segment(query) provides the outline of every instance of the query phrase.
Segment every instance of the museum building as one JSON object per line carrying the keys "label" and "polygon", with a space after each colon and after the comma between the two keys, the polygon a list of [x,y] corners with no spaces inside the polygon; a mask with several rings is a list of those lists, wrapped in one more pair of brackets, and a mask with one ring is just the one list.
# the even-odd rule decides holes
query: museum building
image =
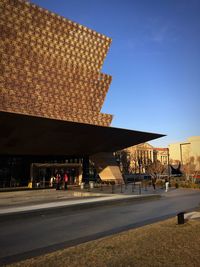
{"label": "museum building", "polygon": [[101,73],[102,66],[111,43],[111,39],[86,27],[48,11],[24,0],[1,0],[0,5],[1,18],[0,23],[0,146],[0,187],[8,187],[14,179],[19,185],[25,185],[30,180],[45,178],[47,182],[53,171],[66,170],[78,178],[78,182],[83,181],[88,182],[92,173],[98,174],[103,179],[122,179],[119,169],[112,155],[112,152],[163,136],[158,134],[123,129],[111,127],[112,115],[100,112],[112,79],[110,75]]}

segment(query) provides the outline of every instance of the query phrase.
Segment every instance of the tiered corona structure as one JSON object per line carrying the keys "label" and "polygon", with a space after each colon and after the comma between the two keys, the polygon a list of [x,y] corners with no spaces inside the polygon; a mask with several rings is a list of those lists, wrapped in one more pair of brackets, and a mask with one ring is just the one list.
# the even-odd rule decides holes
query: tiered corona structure
{"label": "tiered corona structure", "polygon": [[0,110],[3,111],[69,121],[105,126],[109,126],[112,119],[112,115],[100,113],[103,103],[111,81],[111,76],[101,73],[101,68],[111,42],[111,39],[105,36],[33,4],[22,0],[0,0],[0,37]]}
{"label": "tiered corona structure", "polygon": [[[102,180],[123,181],[119,168],[111,153],[121,149],[157,138],[163,135],[128,130],[109,127],[112,120],[112,115],[100,113],[111,81],[111,76],[101,73],[102,65],[112,40],[105,36],[24,0],[0,0],[0,130],[0,187],[8,186],[12,181],[12,177],[16,178],[24,187],[31,173],[33,174],[33,167],[48,162],[53,172],[53,163],[65,163],[66,168],[70,168],[67,162],[82,162],[82,173],[83,181],[89,182],[89,159],[93,158],[93,162]],[[34,180],[31,174],[31,181]]]}

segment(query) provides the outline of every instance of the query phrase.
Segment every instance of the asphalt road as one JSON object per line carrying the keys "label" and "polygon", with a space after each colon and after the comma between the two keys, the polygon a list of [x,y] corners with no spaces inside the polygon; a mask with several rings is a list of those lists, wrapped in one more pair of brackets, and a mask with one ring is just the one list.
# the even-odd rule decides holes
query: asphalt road
{"label": "asphalt road", "polygon": [[175,215],[181,211],[189,211],[194,209],[200,205],[200,190],[173,190],[163,195],[161,199],[150,200],[146,201],[143,200],[130,203],[113,204],[105,207],[101,206],[80,210],[71,211],[63,209],[55,209],[48,213],[42,212],[26,214],[19,216],[14,215],[0,219],[0,265],[9,263],[66,247],[74,245],[108,235],[164,219],[168,218]]}

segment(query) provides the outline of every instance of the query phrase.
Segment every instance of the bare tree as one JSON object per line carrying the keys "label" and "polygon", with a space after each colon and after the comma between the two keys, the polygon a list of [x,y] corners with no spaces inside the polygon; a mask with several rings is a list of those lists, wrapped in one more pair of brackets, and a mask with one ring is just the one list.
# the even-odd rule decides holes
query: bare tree
{"label": "bare tree", "polygon": [[130,153],[130,168],[129,166],[130,173],[136,173],[140,172],[140,166],[139,162],[140,163],[137,155],[136,150],[134,153]]}
{"label": "bare tree", "polygon": [[160,175],[164,173],[165,168],[164,164],[163,166],[159,160],[157,160],[153,162],[148,166],[147,167],[147,172],[150,176],[151,175],[152,178],[156,180],[159,176]]}
{"label": "bare tree", "polygon": [[129,174],[130,166],[130,155],[126,150],[122,150],[118,152],[118,155],[120,159],[120,168],[123,174]]}
{"label": "bare tree", "polygon": [[183,170],[184,171],[186,178],[190,179],[189,178],[189,177],[195,175],[196,171],[196,166],[194,157],[190,157],[187,163],[185,165],[184,163]]}
{"label": "bare tree", "polygon": [[198,164],[197,171],[200,172],[200,156],[197,156],[197,160]]}

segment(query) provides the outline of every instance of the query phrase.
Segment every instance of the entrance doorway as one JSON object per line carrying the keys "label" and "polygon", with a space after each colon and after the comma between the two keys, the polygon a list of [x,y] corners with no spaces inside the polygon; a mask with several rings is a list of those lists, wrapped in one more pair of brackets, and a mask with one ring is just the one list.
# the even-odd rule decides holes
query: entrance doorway
{"label": "entrance doorway", "polygon": [[52,178],[56,177],[56,174],[60,174],[62,178],[66,172],[68,176],[68,184],[71,185],[80,185],[82,181],[82,164],[80,163],[32,163],[31,166],[30,170],[30,174],[31,182],[34,187],[44,187],[42,188],[48,187],[52,187]]}

